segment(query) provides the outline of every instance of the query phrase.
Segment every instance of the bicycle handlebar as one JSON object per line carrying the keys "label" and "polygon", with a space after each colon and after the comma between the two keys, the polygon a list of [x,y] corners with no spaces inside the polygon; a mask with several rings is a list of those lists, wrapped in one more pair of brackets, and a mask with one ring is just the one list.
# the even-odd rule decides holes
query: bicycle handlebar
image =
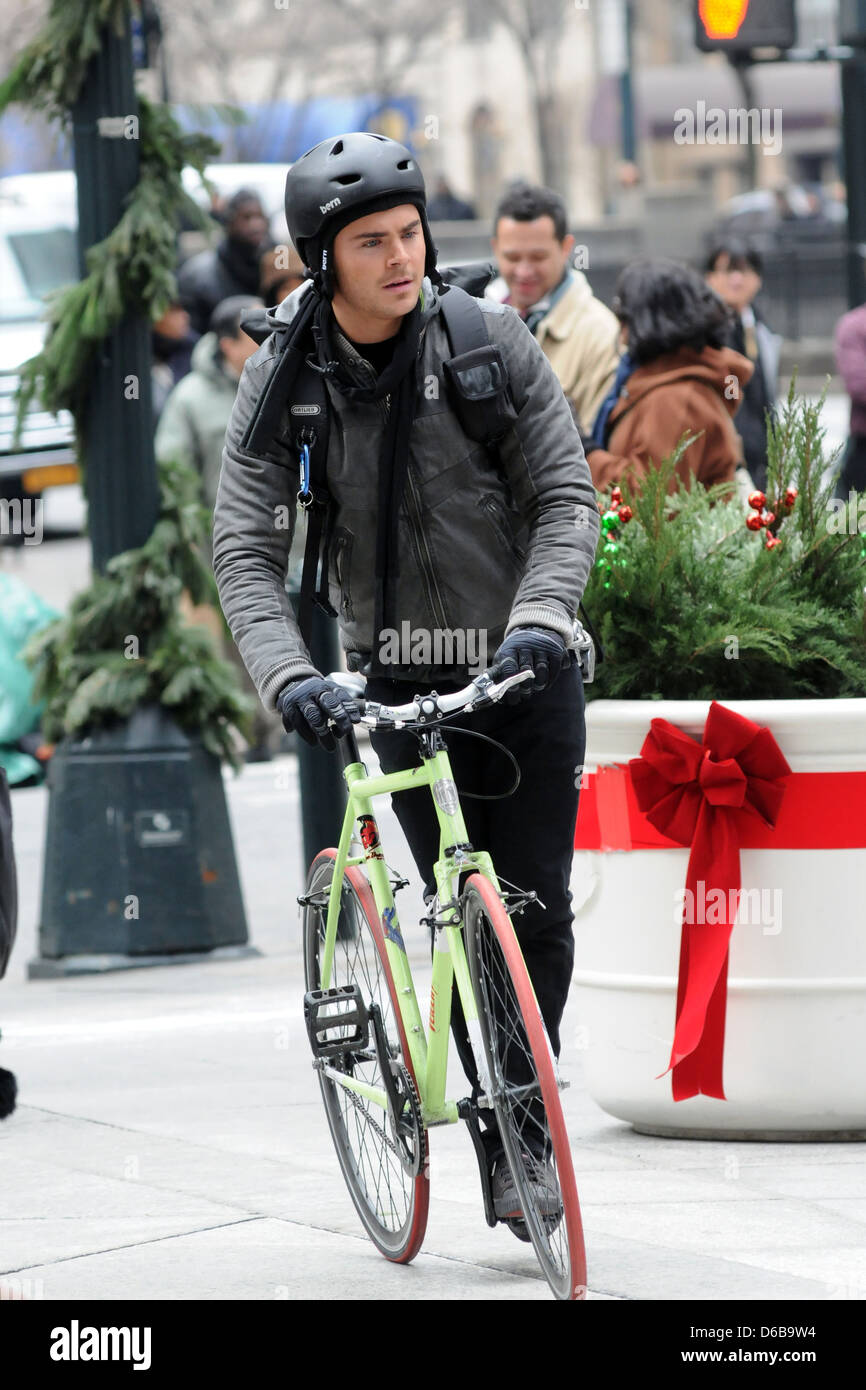
{"label": "bicycle handlebar", "polygon": [[364,699],[359,690],[360,679],[357,675],[340,672],[331,673],[328,678],[351,696],[362,712],[360,723],[369,728],[399,729],[409,723],[433,724],[450,714],[459,711],[467,712],[496,703],[514,686],[534,677],[532,671],[521,671],[498,682],[494,681],[488,672],[484,672],[462,689],[454,693],[439,695],[435,691],[417,696],[409,703],[395,707]]}

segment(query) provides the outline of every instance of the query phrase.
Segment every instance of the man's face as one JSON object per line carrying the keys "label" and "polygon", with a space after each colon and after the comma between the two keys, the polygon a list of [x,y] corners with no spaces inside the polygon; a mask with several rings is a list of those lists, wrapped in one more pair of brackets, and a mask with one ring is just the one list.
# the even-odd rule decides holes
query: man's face
{"label": "man's face", "polygon": [[562,279],[574,245],[574,238],[570,233],[561,241],[557,239],[552,216],[545,215],[530,221],[520,221],[507,217],[499,218],[492,244],[500,271],[508,286],[512,303],[522,312],[551,292]]}
{"label": "man's face", "polygon": [[154,331],[169,339],[182,340],[189,333],[190,325],[189,313],[179,304],[175,303],[169,305],[161,317],[152,324]]}
{"label": "man's face", "polygon": [[338,233],[334,241],[333,254],[336,287],[333,297],[333,310],[342,329],[356,341],[382,341],[396,333],[400,319],[413,309],[419,298],[426,257],[426,250],[421,219],[417,208],[409,203],[391,209],[366,215],[352,222]]}
{"label": "man's face", "polygon": [[729,307],[739,312],[752,303],[762,284],[762,279],[748,263],[736,262],[733,266],[727,253],[722,253],[716,260],[714,267],[706,276],[707,283],[724,301]]}
{"label": "man's face", "polygon": [[226,229],[230,239],[247,243],[252,246],[259,246],[266,238],[268,231],[268,223],[258,199],[248,199],[239,205]]}
{"label": "man's face", "polygon": [[219,339],[219,344],[225,363],[231,374],[240,379],[245,361],[257,351],[257,343],[243,331],[239,329],[238,338],[233,338],[226,336]]}

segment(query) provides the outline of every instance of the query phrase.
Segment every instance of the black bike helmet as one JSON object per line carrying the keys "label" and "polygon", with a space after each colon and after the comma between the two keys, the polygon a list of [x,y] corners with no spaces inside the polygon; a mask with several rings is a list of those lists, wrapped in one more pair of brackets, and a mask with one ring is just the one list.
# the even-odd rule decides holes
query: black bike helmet
{"label": "black bike helmet", "polygon": [[330,253],[335,236],[344,226],[364,215],[408,203],[418,208],[426,246],[425,274],[435,274],[436,249],[433,245],[426,214],[426,192],[423,176],[409,148],[387,137],[367,132],[354,132],[322,141],[293,163],[286,180],[285,209],[290,238],[322,291],[331,294]]}

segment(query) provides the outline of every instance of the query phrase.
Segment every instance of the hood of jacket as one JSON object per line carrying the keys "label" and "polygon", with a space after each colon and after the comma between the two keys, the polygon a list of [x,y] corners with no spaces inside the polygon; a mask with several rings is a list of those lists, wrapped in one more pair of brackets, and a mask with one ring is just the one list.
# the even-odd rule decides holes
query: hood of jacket
{"label": "hood of jacket", "polygon": [[741,389],[747,384],[754,372],[754,366],[746,357],[730,348],[713,348],[708,346],[699,351],[689,348],[681,348],[637,367],[627,380],[610,417],[611,426],[623,414],[648,394],[656,389],[689,380],[701,382],[710,387],[717,393],[731,417],[735,415],[741,400],[741,391],[730,392],[731,379],[735,379]]}
{"label": "hood of jacket", "polygon": [[219,350],[218,339],[215,333],[209,332],[200,338],[193,349],[191,357],[191,370],[207,378],[213,383],[222,387],[228,382],[236,389],[237,381],[225,370]]}

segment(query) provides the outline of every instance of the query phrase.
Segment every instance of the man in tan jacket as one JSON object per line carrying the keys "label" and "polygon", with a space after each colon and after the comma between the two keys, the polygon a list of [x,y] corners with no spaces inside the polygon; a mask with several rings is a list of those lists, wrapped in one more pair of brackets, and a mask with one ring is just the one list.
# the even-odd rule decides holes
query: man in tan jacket
{"label": "man in tan jacket", "polygon": [[505,195],[496,212],[492,243],[501,276],[488,288],[487,295],[512,305],[533,332],[576,411],[580,430],[590,436],[598,411],[614,380],[619,356],[618,346],[619,324],[613,313],[595,297],[584,274],[570,266],[575,238],[568,233],[565,205],[559,195],[547,188],[518,184]]}

